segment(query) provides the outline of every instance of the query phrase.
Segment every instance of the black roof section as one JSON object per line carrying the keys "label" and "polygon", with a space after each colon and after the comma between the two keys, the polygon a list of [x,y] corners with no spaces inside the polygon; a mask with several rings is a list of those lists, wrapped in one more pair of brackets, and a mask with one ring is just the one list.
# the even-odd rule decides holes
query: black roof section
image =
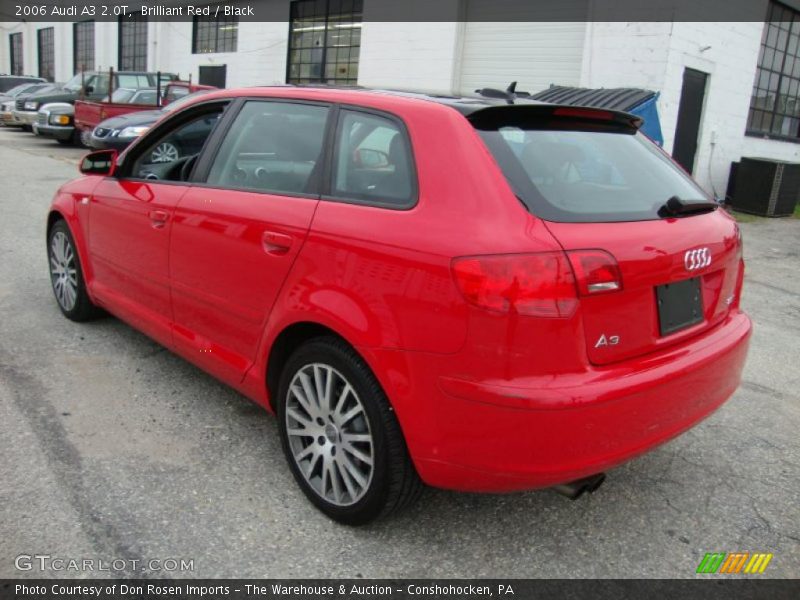
{"label": "black roof section", "polygon": [[[543,93],[532,95],[523,91],[516,91],[516,82],[512,82],[505,90],[489,88],[483,88],[475,91],[476,96],[463,96],[399,90],[367,88],[360,86],[349,86],[310,84],[289,85],[293,87],[358,90],[367,93],[385,94],[434,102],[450,107],[467,116],[487,108],[496,108],[515,106],[529,106],[552,107],[556,105],[589,108],[604,108],[615,113],[614,120],[623,121],[638,128],[642,122],[640,118],[625,113],[625,109],[595,104],[583,104],[579,102],[557,102],[553,100],[546,101],[538,97]],[[641,101],[656,94],[646,90],[627,90],[643,94]],[[590,92],[615,91],[621,90],[581,90]],[[565,89],[580,90],[580,88],[556,88]],[[500,114],[496,109],[492,114]],[[633,104],[625,106],[635,106],[639,102]],[[591,118],[588,113],[585,118]]]}
{"label": "black roof section", "polygon": [[656,92],[648,90],[635,88],[605,88],[593,89],[563,86],[552,86],[547,89],[532,95],[532,99],[544,102],[564,105],[589,107],[623,111],[628,111],[656,95]]}
{"label": "black roof section", "polygon": [[424,100],[440,103],[455,109],[465,115],[468,115],[478,110],[495,106],[506,106],[510,104],[531,105],[535,105],[546,104],[543,102],[533,100],[527,97],[515,97],[511,103],[508,98],[500,97],[482,96],[462,96],[434,94],[419,92],[402,91],[381,89],[367,90],[368,91]]}

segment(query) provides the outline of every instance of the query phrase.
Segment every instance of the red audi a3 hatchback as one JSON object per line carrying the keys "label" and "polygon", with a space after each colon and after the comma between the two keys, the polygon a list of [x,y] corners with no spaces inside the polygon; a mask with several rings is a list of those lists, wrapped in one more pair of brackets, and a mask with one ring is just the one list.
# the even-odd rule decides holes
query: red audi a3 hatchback
{"label": "red audi a3 hatchback", "polygon": [[[425,484],[459,490],[501,492],[556,486],[572,496],[599,485],[603,472],[676,436],[718,408],[738,387],[752,324],[738,306],[743,277],[742,242],[736,223],[638,129],[638,119],[625,113],[542,104],[513,98],[456,98],[381,91],[277,87],[211,92],[160,121],[119,157],[112,150],[88,154],[81,166],[83,176],[59,188],[46,224],[50,274],[58,305],[66,317],[81,322],[105,309],[277,414],[285,456],[301,489],[318,508],[341,523],[361,524],[411,502]],[[205,138],[198,153],[179,146],[188,133]],[[166,157],[164,144],[178,149]]]}

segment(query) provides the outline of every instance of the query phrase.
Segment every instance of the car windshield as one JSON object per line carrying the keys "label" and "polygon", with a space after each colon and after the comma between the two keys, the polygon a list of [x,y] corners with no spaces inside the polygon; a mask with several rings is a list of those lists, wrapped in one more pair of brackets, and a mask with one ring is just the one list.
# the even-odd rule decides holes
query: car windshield
{"label": "car windshield", "polygon": [[83,77],[80,73],[76,75],[66,83],[62,86],[67,90],[75,92],[80,91],[84,77],[88,79],[89,75],[84,73]]}
{"label": "car windshield", "polygon": [[169,103],[169,104],[162,108],[162,112],[168,113],[178,109],[192,100],[197,97],[208,93],[215,90],[199,90],[197,91],[177,99]]}
{"label": "car windshield", "polygon": [[685,201],[709,200],[708,196],[651,141],[644,135],[633,130],[599,126],[574,130],[565,122],[516,122],[510,120],[479,129],[479,133],[501,168],[516,194],[531,212],[544,219],[559,222],[607,222],[652,220],[660,218],[659,211],[668,199],[675,196]]}
{"label": "car windshield", "polygon": [[3,94],[11,97],[15,97],[18,95],[27,91],[33,91],[37,88],[36,84],[29,83],[25,83],[19,85],[12,88]]}

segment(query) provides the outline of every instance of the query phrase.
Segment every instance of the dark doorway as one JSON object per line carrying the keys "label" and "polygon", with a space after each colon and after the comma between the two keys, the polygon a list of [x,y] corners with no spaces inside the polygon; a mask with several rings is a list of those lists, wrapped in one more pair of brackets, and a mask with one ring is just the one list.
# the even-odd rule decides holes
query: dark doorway
{"label": "dark doorway", "polygon": [[199,66],[199,79],[198,83],[202,85],[208,85],[220,88],[226,88],[226,77],[227,65],[216,65],[214,66]]}
{"label": "dark doorway", "polygon": [[693,173],[699,131],[702,115],[703,104],[708,74],[687,67],[684,71],[682,88],[678,113],[673,151],[673,158],[690,173]]}

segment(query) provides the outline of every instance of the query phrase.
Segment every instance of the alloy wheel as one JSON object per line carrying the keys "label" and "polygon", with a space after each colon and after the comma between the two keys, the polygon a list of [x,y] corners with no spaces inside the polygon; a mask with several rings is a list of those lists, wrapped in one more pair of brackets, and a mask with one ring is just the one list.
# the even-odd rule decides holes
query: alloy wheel
{"label": "alloy wheel", "polygon": [[75,254],[70,241],[63,232],[59,231],[52,236],[50,247],[50,267],[51,279],[56,298],[62,309],[69,312],[75,307],[78,295],[78,281]]}
{"label": "alloy wheel", "polygon": [[304,479],[319,497],[337,506],[350,506],[358,502],[369,489],[374,469],[374,443],[365,409],[353,387],[339,371],[326,364],[315,363],[305,365],[296,372],[289,385],[285,410],[286,430],[291,453]]}
{"label": "alloy wheel", "polygon": [[154,149],[151,154],[151,163],[167,163],[176,161],[179,157],[179,153],[178,149],[174,144],[167,142],[163,142]]}

